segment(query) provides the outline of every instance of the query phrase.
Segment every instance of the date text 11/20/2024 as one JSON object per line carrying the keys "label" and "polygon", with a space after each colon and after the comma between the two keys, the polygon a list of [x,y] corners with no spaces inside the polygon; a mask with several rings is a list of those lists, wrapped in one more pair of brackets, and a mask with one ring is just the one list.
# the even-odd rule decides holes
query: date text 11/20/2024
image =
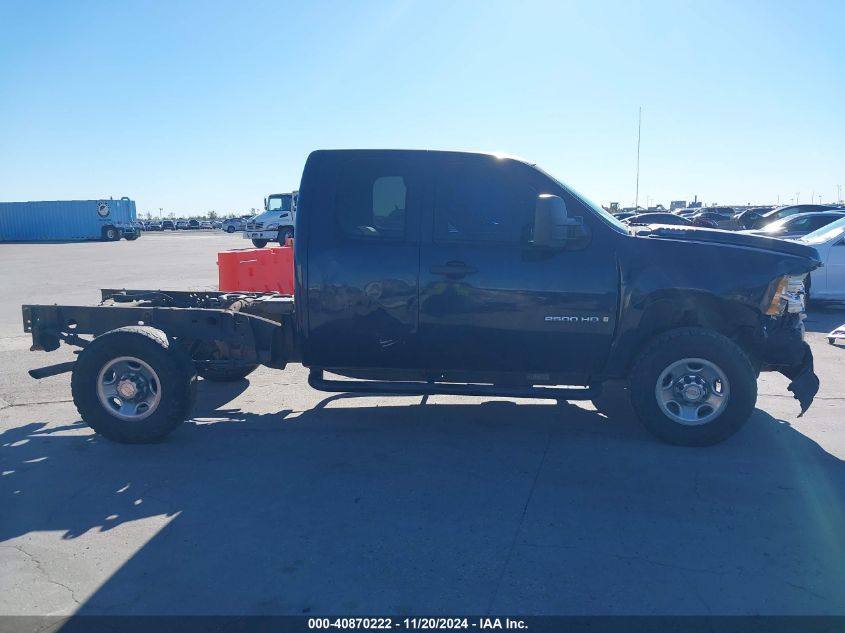
{"label": "date text 11/20/2024", "polygon": [[308,618],[308,629],[314,630],[327,629],[351,629],[386,630],[399,629],[422,630],[442,630],[451,629],[466,630],[470,629],[489,630],[528,630],[528,625],[524,620],[518,619],[491,617],[473,618],[418,617],[401,619],[374,617],[367,618],[361,617],[353,618]]}

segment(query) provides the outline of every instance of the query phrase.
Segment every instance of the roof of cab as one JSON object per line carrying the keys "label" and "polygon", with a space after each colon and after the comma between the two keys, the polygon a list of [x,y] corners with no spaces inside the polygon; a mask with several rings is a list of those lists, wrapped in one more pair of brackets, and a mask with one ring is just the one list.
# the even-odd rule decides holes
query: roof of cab
{"label": "roof of cab", "polygon": [[537,164],[515,155],[502,152],[479,151],[473,150],[445,150],[423,149],[369,148],[347,148],[345,149],[326,149],[314,150],[311,155],[323,153],[351,153],[374,154],[439,154],[462,155],[479,155],[492,157],[505,160],[512,160],[534,166]]}

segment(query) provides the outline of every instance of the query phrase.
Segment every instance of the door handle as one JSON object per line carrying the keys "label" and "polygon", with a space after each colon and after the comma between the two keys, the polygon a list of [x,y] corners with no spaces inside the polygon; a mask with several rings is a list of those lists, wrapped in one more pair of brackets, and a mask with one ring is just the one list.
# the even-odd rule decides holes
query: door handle
{"label": "door handle", "polygon": [[461,278],[467,275],[477,273],[477,269],[460,261],[450,261],[443,265],[430,267],[430,272],[434,274],[441,275],[452,278]]}

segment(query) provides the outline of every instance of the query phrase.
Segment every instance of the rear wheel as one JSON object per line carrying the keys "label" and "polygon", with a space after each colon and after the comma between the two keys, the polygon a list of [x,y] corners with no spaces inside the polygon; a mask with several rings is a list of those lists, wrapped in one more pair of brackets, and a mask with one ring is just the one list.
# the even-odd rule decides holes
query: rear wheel
{"label": "rear wheel", "polygon": [[115,227],[109,226],[102,229],[102,240],[107,241],[115,241],[120,239],[120,233]]}
{"label": "rear wheel", "polygon": [[93,430],[111,440],[122,443],[151,443],[161,441],[180,423],[190,417],[196,394],[196,374],[188,355],[174,347],[163,332],[153,328],[136,326],[116,329],[97,337],[81,351],[73,371],[71,385],[74,402],[82,418]]}
{"label": "rear wheel", "polygon": [[231,225],[230,225],[226,228],[226,232],[229,233],[234,233],[235,231],[235,227]]}
{"label": "rear wheel", "polygon": [[692,446],[712,445],[726,439],[738,431],[753,412],[757,395],[756,374],[751,362],[742,349],[729,339],[717,333],[697,328],[684,328],[670,331],[659,336],[650,344],[637,361],[631,373],[631,396],[634,409],[646,428],[660,439],[673,444]]}
{"label": "rear wheel", "polygon": [[268,240],[262,239],[252,239],[252,241],[253,245],[257,248],[261,248],[265,247],[268,243]]}

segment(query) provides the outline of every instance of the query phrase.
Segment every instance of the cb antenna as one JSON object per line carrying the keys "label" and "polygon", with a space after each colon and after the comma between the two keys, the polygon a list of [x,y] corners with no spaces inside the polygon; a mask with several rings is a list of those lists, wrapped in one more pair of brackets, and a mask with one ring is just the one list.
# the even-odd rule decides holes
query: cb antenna
{"label": "cb antenna", "polygon": [[638,120],[638,131],[637,154],[636,179],[635,207],[635,212],[638,208],[639,177],[640,173],[640,155],[641,133],[641,117],[642,109],[640,105],[639,109]]}

